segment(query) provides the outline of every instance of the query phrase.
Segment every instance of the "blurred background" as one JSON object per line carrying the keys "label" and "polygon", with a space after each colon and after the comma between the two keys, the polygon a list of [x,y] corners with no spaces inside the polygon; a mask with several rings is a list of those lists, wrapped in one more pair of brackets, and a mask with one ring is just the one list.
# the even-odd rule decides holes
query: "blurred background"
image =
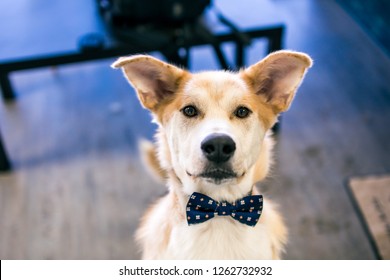
{"label": "blurred background", "polygon": [[[214,33],[232,31],[218,20],[218,10],[243,30],[284,24],[283,48],[306,52],[314,59],[314,66],[308,73],[290,110],[282,116],[280,128],[276,136],[275,165],[269,179],[259,184],[266,196],[278,202],[291,234],[284,259],[372,259],[381,258],[376,241],[348,184],[353,177],[385,175],[390,172],[390,85],[389,6],[386,1],[310,0],[214,0],[205,10],[205,21]],[[166,187],[153,181],[141,165],[137,151],[137,141],[142,138],[152,139],[155,128],[147,111],[142,109],[134,93],[120,72],[109,67],[117,56],[77,63],[10,72],[15,99],[0,101],[0,128],[4,151],[8,156],[12,170],[0,173],[0,259],[135,259],[140,257],[132,238],[140,217],[150,203],[166,191]],[[5,62],[40,56],[80,51],[97,52],[103,48],[118,43],[103,18],[101,9],[95,0],[52,0],[1,0],[0,5],[0,72]],[[221,69],[211,45],[204,45],[180,50],[179,55],[185,54],[190,71]],[[267,40],[252,39],[245,55],[245,66],[264,58],[268,51]],[[228,42],[221,47],[228,61],[234,61],[234,47]],[[157,51],[150,54],[162,59],[168,58]],[[384,211],[385,221],[390,222],[390,213]]]}

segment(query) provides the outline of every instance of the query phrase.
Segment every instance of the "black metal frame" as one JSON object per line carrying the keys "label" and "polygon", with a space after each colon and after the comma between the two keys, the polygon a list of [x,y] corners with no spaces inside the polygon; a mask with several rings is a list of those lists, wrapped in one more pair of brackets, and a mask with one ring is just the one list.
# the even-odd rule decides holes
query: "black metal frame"
{"label": "black metal frame", "polygon": [[11,166],[7,155],[5,149],[3,145],[2,137],[0,133],[0,171],[7,171],[11,169]]}
{"label": "black metal frame", "polygon": [[[182,37],[179,43],[173,44],[170,48],[158,49],[154,46],[142,46],[129,43],[118,43],[111,46],[90,51],[74,51],[61,53],[57,54],[0,61],[0,85],[3,97],[5,101],[13,101],[16,97],[10,79],[10,73],[23,70],[46,67],[88,61],[132,54],[133,53],[145,53],[155,51],[159,51],[171,62],[179,64],[186,67],[188,66],[188,50],[192,47],[203,45],[211,45],[222,68],[238,69],[245,65],[245,47],[251,39],[267,38],[268,42],[268,53],[281,49],[284,29],[284,25],[280,25],[251,29],[238,32],[238,30],[231,28],[232,32],[221,34],[213,34],[204,26],[200,24],[191,27],[191,36]],[[234,66],[229,65],[221,49],[221,44],[227,42],[234,42],[236,48]],[[5,171],[10,169],[10,165],[0,134],[0,171]],[[178,51],[181,48],[187,49],[185,57],[180,56]]]}

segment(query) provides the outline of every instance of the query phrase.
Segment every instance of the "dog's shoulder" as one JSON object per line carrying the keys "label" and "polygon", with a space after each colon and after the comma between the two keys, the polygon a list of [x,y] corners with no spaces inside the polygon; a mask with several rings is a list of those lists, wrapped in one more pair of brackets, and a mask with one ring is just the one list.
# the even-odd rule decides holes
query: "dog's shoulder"
{"label": "dog's shoulder", "polygon": [[287,240],[288,232],[281,214],[279,213],[278,206],[272,200],[268,199],[264,199],[264,210],[262,216],[260,220],[260,224],[264,225],[266,230],[269,234],[271,244],[272,254],[272,259],[280,259],[285,247]]}
{"label": "dog's shoulder", "polygon": [[169,193],[158,199],[154,204],[150,206],[141,219],[141,221],[135,235],[137,243],[143,253],[142,259],[160,259],[164,257],[170,238],[173,227],[178,223],[178,219],[184,219],[178,210],[176,205],[178,205],[177,199],[173,193],[169,191]]}

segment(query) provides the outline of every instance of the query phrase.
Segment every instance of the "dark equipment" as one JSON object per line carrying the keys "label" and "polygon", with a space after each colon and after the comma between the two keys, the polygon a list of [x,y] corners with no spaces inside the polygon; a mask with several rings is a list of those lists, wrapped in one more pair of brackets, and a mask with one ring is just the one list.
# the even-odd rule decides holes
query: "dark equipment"
{"label": "dark equipment", "polygon": [[242,60],[243,46],[249,45],[251,40],[248,36],[240,32],[236,26],[219,12],[217,12],[217,16],[220,22],[231,30],[233,35],[236,36],[235,41],[239,43],[237,54],[236,67],[231,67],[228,63],[217,39],[210,29],[203,21],[203,15],[206,8],[211,5],[211,0],[161,0],[157,1],[151,0],[138,1],[134,0],[96,0],[99,6],[99,10],[110,33],[116,38],[123,42],[134,44],[142,48],[158,48],[168,61],[188,68],[189,60],[189,48],[194,46],[193,38],[202,39],[213,47],[215,53],[222,69],[235,69],[243,65]]}
{"label": "dark equipment", "polygon": [[176,25],[195,21],[202,15],[206,7],[210,4],[210,0],[140,0],[97,0],[100,10],[104,14],[109,14],[111,24],[117,27],[131,27],[135,25],[144,24]]}

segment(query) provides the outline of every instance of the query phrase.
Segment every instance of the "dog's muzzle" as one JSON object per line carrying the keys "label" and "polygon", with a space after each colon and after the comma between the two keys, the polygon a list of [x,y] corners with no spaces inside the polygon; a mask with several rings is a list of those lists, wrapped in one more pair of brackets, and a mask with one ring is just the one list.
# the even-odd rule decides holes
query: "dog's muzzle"
{"label": "dog's muzzle", "polygon": [[238,177],[235,173],[228,162],[232,157],[236,149],[236,145],[232,138],[225,134],[216,133],[208,136],[203,140],[201,144],[201,148],[203,155],[207,158],[208,162],[205,168],[200,177],[211,179],[219,184],[223,180]]}

